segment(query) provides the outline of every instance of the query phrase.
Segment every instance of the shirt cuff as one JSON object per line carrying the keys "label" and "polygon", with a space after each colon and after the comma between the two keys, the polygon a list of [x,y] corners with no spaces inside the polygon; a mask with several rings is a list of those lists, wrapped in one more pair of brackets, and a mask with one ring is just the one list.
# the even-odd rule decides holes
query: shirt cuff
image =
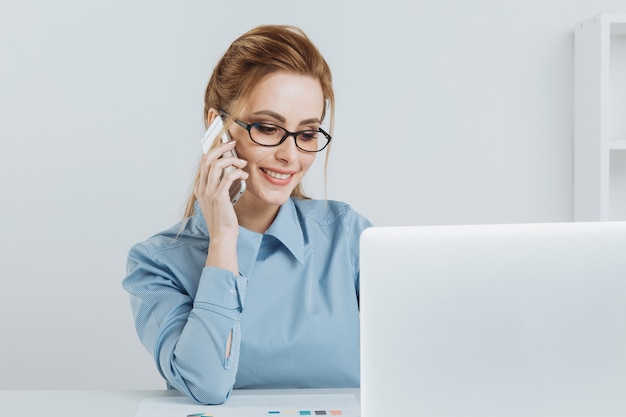
{"label": "shirt cuff", "polygon": [[208,266],[203,269],[195,299],[195,303],[206,303],[228,309],[237,309],[241,311],[243,308],[245,292],[247,285],[247,278],[243,276],[234,274],[230,271],[216,267]]}

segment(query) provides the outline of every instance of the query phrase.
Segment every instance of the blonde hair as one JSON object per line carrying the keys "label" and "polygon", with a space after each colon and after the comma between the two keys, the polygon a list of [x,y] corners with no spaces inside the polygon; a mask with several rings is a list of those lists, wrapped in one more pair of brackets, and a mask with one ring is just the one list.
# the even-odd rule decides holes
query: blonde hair
{"label": "blonde hair", "polygon": [[[239,37],[232,43],[215,67],[207,85],[204,100],[204,121],[206,125],[208,113],[211,108],[224,110],[235,116],[243,109],[246,100],[256,85],[264,78],[276,72],[288,72],[312,77],[320,82],[324,99],[324,109],[322,115],[323,120],[328,106],[330,117],[330,134],[332,135],[334,124],[334,95],[331,72],[327,63],[317,48],[302,30],[296,27],[287,25],[263,25],[252,29]],[[183,218],[193,216],[196,198],[193,191],[188,199]],[[303,191],[302,185],[298,184],[291,194],[294,198],[308,198]],[[330,143],[326,156],[325,174],[330,148]],[[193,184],[199,180],[199,168]],[[231,121],[230,117],[225,122],[227,128]]]}

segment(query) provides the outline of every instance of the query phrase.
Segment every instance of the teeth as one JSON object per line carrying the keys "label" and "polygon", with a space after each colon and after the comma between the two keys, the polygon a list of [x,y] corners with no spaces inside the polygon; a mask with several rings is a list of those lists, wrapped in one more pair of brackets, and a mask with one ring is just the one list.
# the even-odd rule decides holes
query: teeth
{"label": "teeth", "polygon": [[274,178],[283,180],[287,179],[292,175],[290,174],[283,174],[268,170],[267,169],[263,169],[264,172],[270,176]]}

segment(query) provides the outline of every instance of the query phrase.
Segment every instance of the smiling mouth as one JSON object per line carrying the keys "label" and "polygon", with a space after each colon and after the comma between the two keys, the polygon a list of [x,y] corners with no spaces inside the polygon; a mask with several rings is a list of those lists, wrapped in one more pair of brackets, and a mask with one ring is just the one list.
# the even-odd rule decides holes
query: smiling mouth
{"label": "smiling mouth", "polygon": [[262,171],[269,176],[280,180],[285,180],[290,178],[292,174],[288,174],[280,173],[263,168],[261,168]]}

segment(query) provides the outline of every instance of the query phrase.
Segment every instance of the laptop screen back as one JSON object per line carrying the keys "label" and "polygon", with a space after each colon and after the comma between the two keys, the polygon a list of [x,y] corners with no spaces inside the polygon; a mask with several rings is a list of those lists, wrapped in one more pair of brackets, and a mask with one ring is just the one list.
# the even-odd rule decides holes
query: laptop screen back
{"label": "laptop screen back", "polygon": [[574,223],[370,228],[361,237],[360,307],[361,311],[361,385],[362,417],[420,416],[424,417],[619,416],[626,416],[626,223]]}

